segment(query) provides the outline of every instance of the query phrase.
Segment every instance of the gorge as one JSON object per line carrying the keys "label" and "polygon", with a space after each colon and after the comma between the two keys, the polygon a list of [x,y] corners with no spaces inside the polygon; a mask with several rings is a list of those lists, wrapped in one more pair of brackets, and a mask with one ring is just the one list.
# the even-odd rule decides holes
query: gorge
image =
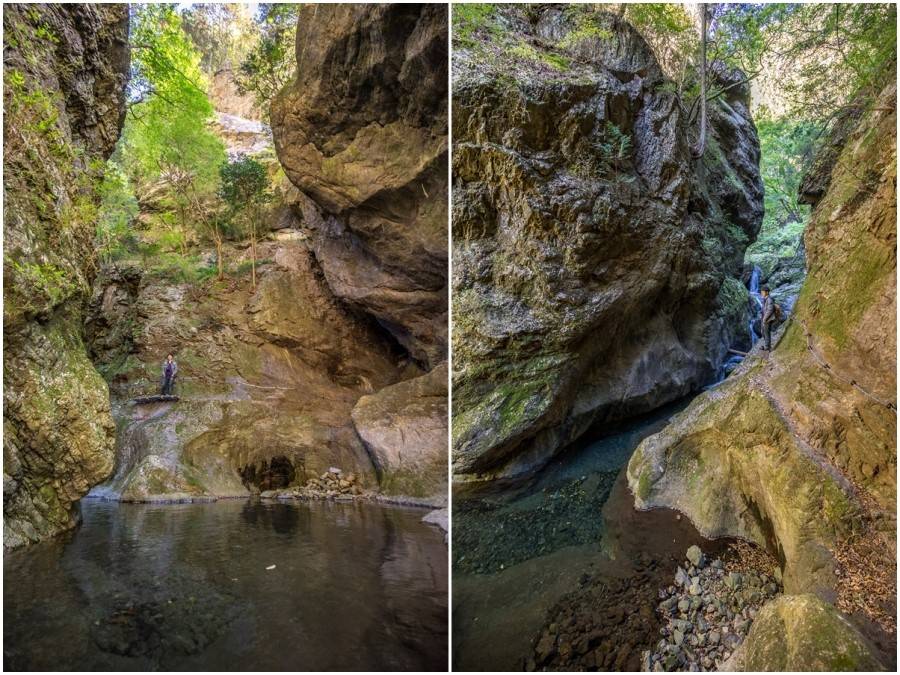
{"label": "gorge", "polygon": [[[234,83],[238,67],[214,54],[217,7],[74,5],[5,6],[5,88],[4,431],[5,657],[20,668],[57,667],[62,643],[73,667],[125,669],[250,667],[295,668],[301,656],[309,667],[426,669],[446,663],[447,595],[445,534],[421,517],[446,505],[447,343],[446,299],[447,7],[355,5],[288,9],[292,73],[269,109]],[[310,650],[313,633],[277,655],[266,655],[266,645],[285,618],[348,639],[346,651]],[[256,210],[229,210],[218,184],[246,169],[261,177],[263,195]],[[177,360],[176,401],[135,401],[159,390],[161,362],[169,352]],[[228,15],[225,35],[246,24],[255,41],[253,18]],[[140,589],[132,581],[163,574],[163,582]],[[107,575],[96,576],[106,552],[113,556]],[[31,597],[16,594],[16,582],[35,586]],[[172,602],[196,603],[172,612]]]}
{"label": "gorge", "polygon": [[[460,669],[595,670],[891,670],[896,664],[896,384],[895,380],[896,122],[893,56],[870,99],[842,110],[818,138],[800,121],[753,123],[751,90],[742,73],[712,62],[706,148],[700,158],[692,156],[697,125],[690,78],[674,79],[659,55],[671,53],[673,19],[651,25],[632,5],[597,9],[561,5],[480,5],[454,9],[453,224],[453,663]],[[786,315],[771,353],[759,350],[758,290],[769,284]],[[797,146],[816,148],[812,162]]]}

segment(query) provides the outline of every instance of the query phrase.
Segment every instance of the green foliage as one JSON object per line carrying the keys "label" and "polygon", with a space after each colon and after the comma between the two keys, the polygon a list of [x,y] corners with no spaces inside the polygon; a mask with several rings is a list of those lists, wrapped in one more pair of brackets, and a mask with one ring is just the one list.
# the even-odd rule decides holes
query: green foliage
{"label": "green foliage", "polygon": [[586,150],[577,153],[570,170],[581,178],[588,179],[595,179],[612,174],[613,180],[619,180],[619,171],[630,160],[632,151],[632,141],[630,135],[608,120],[602,129],[598,139],[589,144]]}
{"label": "green foliage", "polygon": [[36,311],[54,306],[78,290],[78,284],[65,270],[53,264],[44,264],[13,260],[7,256],[4,261],[15,276],[16,292],[20,302],[24,302],[25,306],[17,309]]}
{"label": "green foliage", "polygon": [[558,71],[565,71],[570,67],[570,63],[569,59],[561,55],[546,51],[539,50],[524,41],[520,41],[509,49],[509,54],[515,58],[544,64]]}
{"label": "green foliage", "polygon": [[193,230],[205,230],[205,219],[218,187],[218,168],[225,160],[224,144],[207,126],[214,112],[206,92],[207,80],[200,66],[200,54],[183,28],[182,20],[172,7],[164,5],[143,5],[132,10],[132,77],[129,87],[129,111],[119,144],[107,167],[108,180],[101,186],[102,198],[98,227],[98,238],[107,257],[115,257],[134,247],[129,225],[137,213],[137,199],[152,195],[158,222],[166,226],[168,230],[154,238],[162,250],[178,247],[184,255]]}
{"label": "green foliage", "polygon": [[690,16],[682,5],[674,3],[630,3],[624,6],[624,18],[636,28],[651,46],[664,72],[681,85],[685,79],[687,69],[696,52],[699,37]]}
{"label": "green foliage", "polygon": [[62,160],[71,160],[74,154],[58,124],[61,99],[59,92],[48,92],[37,83],[28,81],[25,74],[15,69],[4,70],[5,106],[5,128],[4,139],[6,146],[6,155],[15,158],[17,153],[33,147],[35,139],[46,147],[55,158]]}
{"label": "green foliage", "polygon": [[123,158],[133,180],[144,182],[162,177],[177,186],[189,181],[196,191],[214,191],[218,166],[224,159],[224,148],[221,142],[206,126],[214,111],[206,93],[207,82],[199,66],[200,55],[183,30],[180,17],[169,7],[162,5],[146,5],[136,12],[132,20],[132,40],[134,44],[130,113],[123,131]]}
{"label": "green foliage", "polygon": [[270,197],[268,190],[268,177],[266,169],[261,163],[250,157],[243,155],[221,165],[219,171],[221,179],[220,196],[230,207],[233,213],[239,213],[265,203]]}
{"label": "green foliage", "polygon": [[573,47],[585,40],[592,39],[610,40],[614,37],[613,33],[605,26],[599,24],[595,15],[581,10],[579,6],[571,5],[567,7],[573,14],[573,19],[577,27],[568,33],[559,42],[557,46],[563,49],[568,49]]}
{"label": "green foliage", "polygon": [[805,214],[804,207],[798,201],[798,193],[801,180],[821,131],[821,125],[812,121],[787,117],[776,119],[769,118],[763,109],[757,117],[756,123],[760,141],[761,153],[760,171],[765,187],[765,208],[767,217],[774,223],[784,223],[800,220]]}
{"label": "green foliage", "polygon": [[131,224],[138,214],[139,208],[126,174],[118,163],[111,160],[108,164],[98,190],[101,202],[98,215],[96,236],[100,247],[101,255],[106,262],[119,258],[125,253],[129,245],[135,243],[131,234]]}
{"label": "green foliage", "polygon": [[475,34],[480,31],[496,32],[500,29],[492,21],[496,9],[494,4],[486,3],[468,3],[464,4],[452,4],[452,13],[453,39],[455,44],[461,47],[473,47],[476,43]]}
{"label": "green foliage", "polygon": [[809,216],[809,207],[798,202],[799,186],[818,139],[821,125],[809,120],[796,119],[789,116],[778,119],[771,118],[763,108],[756,120],[761,149],[760,172],[764,183],[765,193],[764,201],[765,213],[760,231],[755,242],[747,249],[746,256],[747,261],[759,266],[767,273],[779,258],[789,258],[795,255]]}
{"label": "green foliage", "polygon": [[206,74],[213,74],[221,69],[237,70],[240,64],[257,45],[259,41],[259,32],[248,10],[248,5],[240,3],[202,3],[191,5],[181,13],[183,26],[201,55],[200,67]]}
{"label": "green foliage", "polygon": [[827,4],[821,3],[721,4],[714,23],[717,47],[713,56],[750,74],[758,73],[764,68],[780,63],[788,75],[778,82],[778,88],[786,98],[793,112],[803,117],[825,117],[847,104],[871,101],[885,83],[891,80],[896,71],[896,4],[880,3]]}
{"label": "green foliage", "polygon": [[262,109],[268,112],[270,100],[293,78],[297,67],[295,39],[300,8],[300,4],[278,3],[261,3],[258,10],[257,23],[259,31],[258,40],[242,60],[236,78],[236,83],[240,92],[252,94]]}

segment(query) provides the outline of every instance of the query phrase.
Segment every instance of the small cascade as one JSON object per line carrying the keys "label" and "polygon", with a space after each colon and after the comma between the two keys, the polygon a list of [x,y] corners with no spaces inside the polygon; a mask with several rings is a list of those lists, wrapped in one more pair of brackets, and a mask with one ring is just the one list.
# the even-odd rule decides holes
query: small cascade
{"label": "small cascade", "polygon": [[758,266],[754,266],[751,275],[749,285],[749,292],[751,300],[751,310],[748,325],[751,342],[751,346],[757,341],[759,337],[754,328],[755,316],[762,307],[762,299],[760,293],[760,284],[761,270]]}

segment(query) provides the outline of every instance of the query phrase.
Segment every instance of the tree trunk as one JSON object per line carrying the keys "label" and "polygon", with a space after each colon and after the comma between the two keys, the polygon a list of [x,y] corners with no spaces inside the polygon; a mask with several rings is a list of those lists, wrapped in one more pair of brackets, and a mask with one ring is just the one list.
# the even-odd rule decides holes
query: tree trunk
{"label": "tree trunk", "polygon": [[251,271],[252,287],[255,292],[256,286],[256,227],[255,224],[251,226]]}
{"label": "tree trunk", "polygon": [[701,3],[700,6],[702,14],[701,25],[701,85],[700,102],[701,110],[700,129],[698,142],[693,152],[694,158],[701,158],[705,152],[707,127],[707,103],[706,99],[707,85],[707,64],[706,60],[707,52],[707,11],[705,3]]}
{"label": "tree trunk", "polygon": [[217,278],[221,281],[224,277],[224,269],[222,249],[222,238],[218,231],[218,226],[216,226],[216,233],[215,240],[217,255],[217,263],[218,273]]}

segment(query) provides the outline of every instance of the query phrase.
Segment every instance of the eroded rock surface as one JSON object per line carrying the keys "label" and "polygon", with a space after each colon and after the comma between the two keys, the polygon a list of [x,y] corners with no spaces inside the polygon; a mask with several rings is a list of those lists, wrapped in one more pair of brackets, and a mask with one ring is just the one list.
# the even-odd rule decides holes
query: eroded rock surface
{"label": "eroded rock surface", "polygon": [[[498,30],[477,31],[454,52],[453,280],[454,344],[454,472],[464,478],[486,478],[519,474],[535,469],[594,423],[609,422],[640,414],[694,391],[714,379],[729,347],[746,339],[747,292],[739,280],[745,247],[756,236],[762,217],[762,186],[758,170],[759,148],[745,87],[735,86],[711,105],[708,147],[701,161],[690,158],[696,129],[645,41],[629,24],[610,14],[576,8],[503,6],[491,18]],[[724,86],[735,83],[739,75],[717,67],[714,75]]]}
{"label": "eroded rock surface", "polygon": [[109,473],[113,467],[114,433],[106,384],[89,361],[82,338],[82,307],[95,272],[94,231],[95,186],[100,180],[95,167],[111,153],[123,122],[126,75],[128,71],[128,11],[126,5],[4,5],[4,545],[15,546],[38,541],[74,525],[77,519],[72,504]]}
{"label": "eroded rock surface", "polygon": [[376,393],[362,397],[351,412],[356,429],[373,458],[376,468],[380,475],[382,488],[394,494],[422,497],[436,497],[445,502],[447,489],[447,417],[448,413],[447,370],[445,363],[422,376],[386,387]]}
{"label": "eroded rock surface", "polygon": [[[421,373],[372,320],[352,312],[332,296],[314,259],[302,239],[264,242],[258,250],[262,263],[255,292],[246,279],[198,288],[142,274],[139,269],[108,270],[95,291],[88,330],[98,363],[111,384],[114,415],[118,422],[119,457],[113,479],[95,493],[127,500],[163,500],[246,495],[250,492],[301,486],[334,466],[357,475],[363,487],[377,486],[375,469],[354,428],[349,414],[360,397]],[[159,389],[162,359],[171,351],[178,362],[177,403],[128,404],[133,397]]]}
{"label": "eroded rock surface", "polygon": [[880,671],[886,668],[873,658],[870,647],[862,635],[830,605],[811,594],[779,598],[762,608],[744,643],[722,670],[756,672],[784,672],[807,671],[834,672],[845,671]]}
{"label": "eroded rock surface", "polygon": [[440,5],[339,5],[305,6],[300,12],[296,41],[298,75],[272,103],[271,118],[277,154],[289,179],[321,208],[322,218],[308,224],[314,231],[313,248],[334,294],[376,317],[418,361],[430,368],[446,359],[447,177],[447,7]]}
{"label": "eroded rock surface", "polygon": [[[665,506],[681,510],[707,536],[737,535],[768,547],[783,564],[785,592],[790,595],[812,593],[835,606],[861,628],[888,660],[895,660],[896,554],[896,88],[892,83],[835,152],[832,142],[824,146],[831,160],[814,164],[818,177],[803,184],[819,186],[804,193],[814,206],[805,237],[809,273],[783,338],[769,357],[755,352],[724,384],[698,397],[662,432],[642,442],[628,466],[628,479],[639,509]],[[791,670],[798,645],[788,645],[790,653],[771,663]],[[864,580],[865,597],[861,597],[855,580]]]}

